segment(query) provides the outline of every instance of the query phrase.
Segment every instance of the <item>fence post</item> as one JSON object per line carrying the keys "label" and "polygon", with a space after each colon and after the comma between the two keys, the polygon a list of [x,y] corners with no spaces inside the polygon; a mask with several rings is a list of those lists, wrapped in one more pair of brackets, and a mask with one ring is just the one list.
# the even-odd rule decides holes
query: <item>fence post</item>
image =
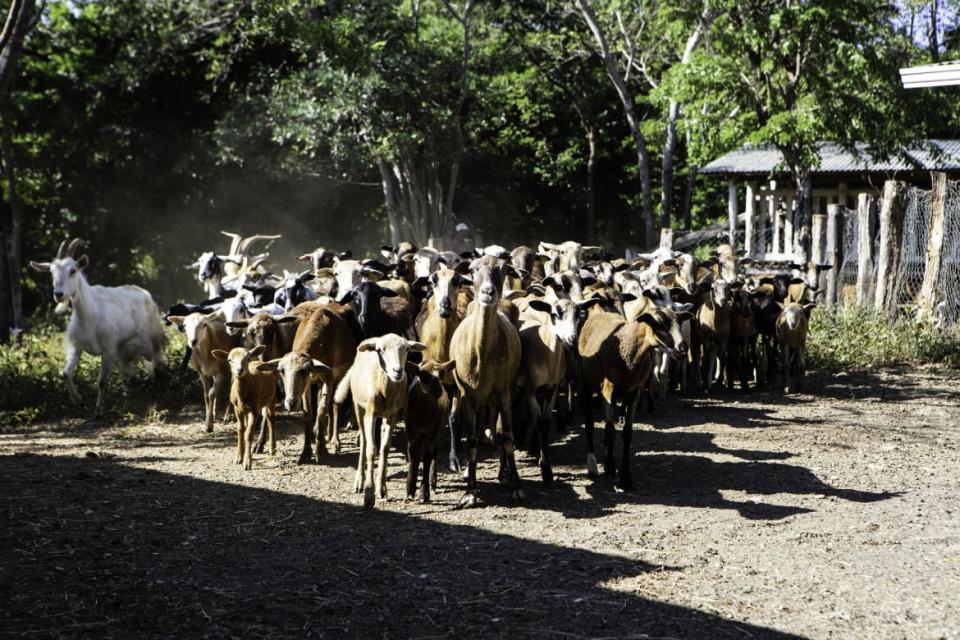
{"label": "fence post", "polygon": [[945,204],[947,185],[947,175],[942,172],[931,172],[932,185],[930,209],[930,219],[927,244],[927,257],[923,281],[920,292],[918,304],[919,314],[926,317],[930,317],[935,309],[936,301],[936,294],[942,269],[942,253],[944,236],[945,216]]}
{"label": "fence post", "polygon": [[661,248],[672,249],[673,245],[673,235],[674,233],[672,228],[661,228],[661,234],[659,246]]}
{"label": "fence post", "polygon": [[887,180],[884,185],[883,199],[881,207],[879,228],[880,244],[877,262],[877,286],[874,310],[891,318],[895,317],[897,304],[897,281],[899,270],[908,192],[907,184],[903,181]]}
{"label": "fence post", "polygon": [[757,219],[755,245],[755,252],[762,258],[767,252],[767,221],[769,213],[768,197],[762,197],[757,205]]}
{"label": "fence post", "polygon": [[754,232],[754,226],[756,210],[755,198],[756,194],[756,184],[753,182],[746,182],[745,207],[745,216],[744,239],[743,246],[746,255],[752,255],[755,253]]}
{"label": "fence post", "polygon": [[808,280],[817,290],[821,289],[822,282],[821,271],[815,267],[825,262],[824,252],[826,241],[826,216],[823,214],[813,214],[811,224],[811,248],[810,261],[807,266],[808,270]]}
{"label": "fence post", "polygon": [[856,292],[856,305],[870,305],[872,300],[875,269],[874,241],[877,225],[875,213],[875,198],[868,193],[859,193],[858,198],[858,266]]}
{"label": "fence post", "polygon": [[728,180],[728,221],[729,243],[733,250],[737,248],[736,238],[738,211],[736,180],[731,176]]}
{"label": "fence post", "polygon": [[840,297],[838,288],[844,256],[843,251],[844,213],[846,208],[842,205],[828,205],[827,212],[826,237],[826,262],[833,266],[826,274],[826,283],[825,302],[828,307],[836,306]]}

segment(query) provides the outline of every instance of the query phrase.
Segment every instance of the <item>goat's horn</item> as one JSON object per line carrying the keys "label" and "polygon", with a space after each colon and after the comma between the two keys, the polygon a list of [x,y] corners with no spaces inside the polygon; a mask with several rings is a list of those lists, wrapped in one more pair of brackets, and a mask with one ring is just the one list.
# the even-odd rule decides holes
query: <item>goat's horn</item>
{"label": "goat's horn", "polygon": [[69,240],[65,240],[60,243],[56,256],[57,260],[58,259],[65,257],[65,250]]}
{"label": "goat's horn", "polygon": [[84,240],[80,238],[74,238],[66,247],[65,257],[73,257],[78,248],[79,248],[84,244]]}
{"label": "goat's horn", "polygon": [[243,254],[249,250],[253,243],[259,240],[270,240],[270,241],[278,239],[282,237],[281,235],[260,235],[258,234],[241,239],[238,246],[237,251],[238,253]]}

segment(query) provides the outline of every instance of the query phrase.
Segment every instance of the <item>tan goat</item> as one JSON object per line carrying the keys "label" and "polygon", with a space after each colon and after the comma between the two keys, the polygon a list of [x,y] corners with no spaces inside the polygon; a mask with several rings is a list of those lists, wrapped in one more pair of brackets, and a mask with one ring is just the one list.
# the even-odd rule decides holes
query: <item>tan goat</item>
{"label": "tan goat", "polygon": [[[805,348],[809,322],[809,314],[816,305],[812,303],[802,305],[798,303],[789,303],[782,305],[782,310],[776,322],[776,335],[781,348],[784,392],[790,393],[801,389],[805,372]],[[795,381],[795,386],[791,384],[791,366],[795,358],[798,371]]]}
{"label": "tan goat", "polygon": [[271,371],[262,371],[257,368],[264,363],[255,360],[265,351],[261,345],[249,351],[241,347],[237,347],[228,352],[217,349],[212,352],[213,356],[228,363],[232,376],[230,397],[237,419],[237,448],[235,462],[243,465],[245,470],[252,469],[252,449],[253,433],[258,415],[262,416],[270,435],[271,455],[275,454],[273,417],[276,391],[276,375]]}
{"label": "tan goat", "polygon": [[381,499],[386,498],[387,492],[386,480],[387,464],[392,428],[400,419],[406,406],[407,394],[407,377],[405,367],[408,352],[422,352],[427,348],[423,343],[409,341],[397,334],[388,334],[379,337],[369,338],[358,344],[356,359],[336,389],[335,402],[341,406],[352,395],[355,420],[360,429],[360,449],[354,487],[355,492],[364,491],[363,506],[367,510],[375,505],[373,466],[376,455],[376,420],[381,419],[379,466],[377,480],[377,493]]}
{"label": "tan goat", "polygon": [[[728,363],[732,307],[732,292],[742,287],[741,281],[731,282],[718,278],[712,283],[710,291],[704,302],[697,311],[698,328],[702,353],[700,370],[702,378],[703,390],[709,394],[718,371],[717,366],[718,360],[722,369],[730,368]],[[728,375],[728,380],[732,387],[732,379]]]}

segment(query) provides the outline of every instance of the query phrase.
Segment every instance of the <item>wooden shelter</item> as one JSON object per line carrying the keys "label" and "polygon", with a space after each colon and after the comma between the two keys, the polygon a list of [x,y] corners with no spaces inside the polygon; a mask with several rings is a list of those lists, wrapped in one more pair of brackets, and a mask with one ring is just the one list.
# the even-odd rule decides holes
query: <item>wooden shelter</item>
{"label": "wooden shelter", "polygon": [[[782,154],[773,147],[745,145],[712,161],[700,170],[700,174],[728,179],[728,228],[748,254],[758,259],[775,260],[793,260],[796,253],[794,242],[794,212],[795,186],[783,166]],[[833,143],[819,144],[820,164],[811,171],[813,202],[814,226],[824,225],[829,204],[856,209],[861,194],[880,197],[886,180],[894,179],[929,189],[931,182],[930,172],[942,172],[952,179],[960,178],[960,139],[932,139],[922,141],[899,155],[885,160],[873,158],[864,144],[857,144],[855,154]]]}

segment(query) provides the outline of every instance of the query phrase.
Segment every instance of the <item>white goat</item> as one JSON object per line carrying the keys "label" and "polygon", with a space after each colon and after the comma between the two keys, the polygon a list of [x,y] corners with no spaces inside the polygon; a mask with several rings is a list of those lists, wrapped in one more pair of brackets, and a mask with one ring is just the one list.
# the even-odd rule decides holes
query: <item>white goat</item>
{"label": "white goat", "polygon": [[64,338],[65,364],[63,372],[69,393],[74,402],[78,402],[80,397],[73,380],[82,352],[101,356],[95,416],[99,416],[102,410],[105,388],[114,363],[118,365],[122,383],[126,388],[126,379],[141,358],[149,362],[149,369],[163,362],[166,337],[162,327],[160,311],[148,292],[137,286],[106,287],[89,285],[83,272],[89,261],[86,254],[75,260],[73,255],[83,241],[78,238],[61,244],[56,257],[52,262],[29,262],[33,270],[52,273],[54,298],[57,303],[69,301],[73,309]]}

